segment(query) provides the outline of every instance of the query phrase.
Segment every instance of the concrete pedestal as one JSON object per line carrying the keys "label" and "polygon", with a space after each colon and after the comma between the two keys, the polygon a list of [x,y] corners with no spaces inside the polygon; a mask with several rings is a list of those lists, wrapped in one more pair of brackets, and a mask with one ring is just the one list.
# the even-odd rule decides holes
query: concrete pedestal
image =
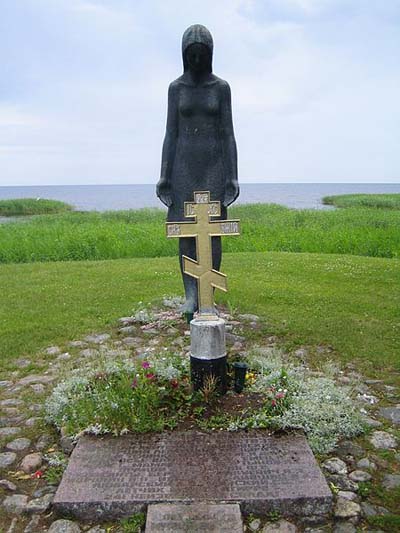
{"label": "concrete pedestal", "polygon": [[207,320],[196,318],[190,322],[191,340],[191,377],[194,390],[198,390],[202,388],[207,377],[213,375],[218,381],[218,389],[221,394],[225,394],[227,390],[227,365],[226,354],[225,331],[225,321],[217,317],[215,319]]}

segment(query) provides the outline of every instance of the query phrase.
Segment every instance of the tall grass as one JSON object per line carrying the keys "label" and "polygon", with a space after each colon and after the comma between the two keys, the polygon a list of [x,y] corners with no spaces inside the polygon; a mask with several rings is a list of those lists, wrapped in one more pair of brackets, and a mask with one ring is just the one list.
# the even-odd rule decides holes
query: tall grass
{"label": "tall grass", "polygon": [[390,209],[400,209],[400,193],[394,193],[392,194],[353,194],[329,196],[323,198],[323,203],[327,205],[332,205],[343,208],[354,207],[364,207]]}
{"label": "tall grass", "polygon": [[24,216],[40,214],[60,213],[62,212],[69,211],[73,208],[68,204],[60,201],[37,198],[38,199],[27,198],[22,199],[18,199],[0,200],[0,216]]}
{"label": "tall grass", "polygon": [[[177,255],[177,239],[166,239],[165,234],[165,212],[157,209],[144,209],[135,211],[91,212],[73,212],[43,217],[34,217],[23,224],[15,223],[0,226],[0,263],[21,263],[41,261],[96,260],[135,257],[155,257]],[[235,207],[230,210],[229,217],[242,219],[241,237],[224,237],[223,244],[225,250],[231,252],[259,252],[272,251],[334,253],[393,258],[400,257],[400,211],[390,210],[376,210],[365,208],[350,208],[343,210],[322,211],[316,210],[297,210],[271,204],[256,204]]]}

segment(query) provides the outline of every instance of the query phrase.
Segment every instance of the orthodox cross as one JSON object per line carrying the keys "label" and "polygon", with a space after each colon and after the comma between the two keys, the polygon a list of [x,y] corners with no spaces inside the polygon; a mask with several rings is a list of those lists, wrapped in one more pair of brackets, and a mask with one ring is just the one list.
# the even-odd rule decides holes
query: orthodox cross
{"label": "orthodox cross", "polygon": [[189,218],[194,218],[194,221],[174,222],[166,222],[167,238],[176,238],[191,237],[196,239],[196,260],[183,255],[183,269],[186,274],[198,279],[198,293],[199,313],[205,318],[215,317],[214,300],[214,287],[227,292],[226,275],[214,269],[212,263],[212,237],[228,235],[239,235],[239,220],[211,220],[211,217],[217,217],[221,215],[220,201],[210,201],[210,192],[206,191],[194,192],[194,202],[184,202],[184,217]]}

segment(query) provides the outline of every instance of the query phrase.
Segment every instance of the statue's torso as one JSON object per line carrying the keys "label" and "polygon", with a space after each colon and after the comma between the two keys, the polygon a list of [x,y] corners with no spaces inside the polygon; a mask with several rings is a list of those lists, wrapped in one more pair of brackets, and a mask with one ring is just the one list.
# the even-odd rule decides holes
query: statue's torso
{"label": "statue's torso", "polygon": [[220,93],[218,80],[200,87],[196,87],[183,83],[179,83],[177,93],[177,136],[171,183],[174,202],[169,218],[171,220],[175,217],[179,218],[183,214],[183,201],[192,201],[194,190],[210,190],[212,200],[223,200],[225,177],[224,173],[222,141],[220,133],[220,118],[221,108]]}
{"label": "statue's torso", "polygon": [[178,135],[191,134],[218,134],[218,127],[220,111],[220,107],[219,96],[216,84],[204,87],[193,87],[182,85],[179,92],[178,99],[179,124],[178,131]]}

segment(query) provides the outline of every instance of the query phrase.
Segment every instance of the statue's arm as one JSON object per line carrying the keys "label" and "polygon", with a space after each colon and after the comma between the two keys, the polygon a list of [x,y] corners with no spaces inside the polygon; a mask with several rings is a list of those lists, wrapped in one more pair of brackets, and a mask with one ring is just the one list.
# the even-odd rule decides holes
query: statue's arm
{"label": "statue's arm", "polygon": [[159,182],[157,183],[156,190],[157,195],[164,204],[169,207],[172,203],[171,186],[171,172],[174,160],[176,148],[176,141],[178,132],[177,93],[177,87],[174,82],[170,84],[168,94],[168,106],[166,132],[163,144],[162,154],[161,173]]}
{"label": "statue's arm", "polygon": [[235,201],[239,195],[239,191],[237,167],[237,150],[233,127],[231,100],[231,93],[230,88],[227,82],[223,82],[221,89],[222,90],[221,115],[221,131],[223,150],[223,166],[225,173],[225,192],[223,202],[223,206],[228,206]]}

